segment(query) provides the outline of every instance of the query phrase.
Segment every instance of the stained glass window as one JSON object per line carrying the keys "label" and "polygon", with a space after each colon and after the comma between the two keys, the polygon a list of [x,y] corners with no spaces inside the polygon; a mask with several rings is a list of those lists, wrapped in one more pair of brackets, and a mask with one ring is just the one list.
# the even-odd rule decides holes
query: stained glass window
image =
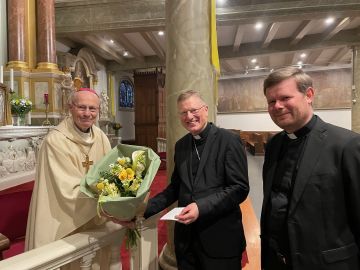
{"label": "stained glass window", "polygon": [[133,86],[131,82],[127,80],[122,80],[119,87],[119,107],[124,108],[133,108],[134,106],[134,91]]}

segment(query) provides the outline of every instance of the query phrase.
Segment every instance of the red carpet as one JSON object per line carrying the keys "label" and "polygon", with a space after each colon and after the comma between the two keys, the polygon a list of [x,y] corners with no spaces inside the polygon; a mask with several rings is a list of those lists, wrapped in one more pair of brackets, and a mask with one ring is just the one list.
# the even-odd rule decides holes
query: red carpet
{"label": "red carpet", "polygon": [[[160,192],[166,187],[167,183],[166,170],[159,170],[151,186],[150,191],[150,198],[154,197],[154,196]],[[159,221],[158,224],[158,253],[159,255],[163,247],[167,241],[167,237],[166,222],[164,221]],[[125,247],[125,246],[124,242],[121,248],[121,253],[122,269],[125,270],[130,270],[129,263],[129,254]]]}

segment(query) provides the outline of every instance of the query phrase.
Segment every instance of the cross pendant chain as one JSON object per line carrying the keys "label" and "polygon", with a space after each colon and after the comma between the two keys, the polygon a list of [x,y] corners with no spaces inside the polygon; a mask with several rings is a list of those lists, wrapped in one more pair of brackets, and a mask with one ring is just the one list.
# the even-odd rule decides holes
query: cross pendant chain
{"label": "cross pendant chain", "polygon": [[86,173],[88,172],[90,165],[93,165],[93,161],[89,160],[89,156],[87,155],[85,155],[85,160],[86,161],[82,162],[83,167],[86,168]]}
{"label": "cross pendant chain", "polygon": [[197,156],[197,157],[200,162],[200,157],[195,141],[194,144]]}

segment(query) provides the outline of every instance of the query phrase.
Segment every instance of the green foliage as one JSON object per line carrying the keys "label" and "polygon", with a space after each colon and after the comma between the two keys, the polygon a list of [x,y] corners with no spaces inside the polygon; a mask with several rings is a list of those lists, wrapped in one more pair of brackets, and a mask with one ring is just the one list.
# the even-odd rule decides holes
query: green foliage
{"label": "green foliage", "polygon": [[25,98],[12,98],[10,101],[11,109],[11,113],[14,115],[24,116],[27,113],[31,111],[32,107],[32,102],[29,100]]}

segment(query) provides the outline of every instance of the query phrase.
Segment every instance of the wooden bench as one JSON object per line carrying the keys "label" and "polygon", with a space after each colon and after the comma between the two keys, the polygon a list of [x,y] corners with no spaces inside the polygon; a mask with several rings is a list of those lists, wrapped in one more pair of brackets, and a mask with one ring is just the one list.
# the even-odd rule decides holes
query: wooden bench
{"label": "wooden bench", "polygon": [[270,131],[240,131],[240,136],[247,150],[253,155],[264,155],[264,152],[267,141],[278,132]]}
{"label": "wooden bench", "polygon": [[263,155],[264,153],[264,138],[262,133],[256,132],[252,132],[254,133],[250,133],[246,142],[246,145],[249,152],[253,155]]}
{"label": "wooden bench", "polygon": [[264,155],[265,147],[267,142],[277,133],[279,132],[275,131],[246,131],[235,129],[230,129],[228,130],[240,136],[241,139],[246,150],[252,154],[253,155]]}

